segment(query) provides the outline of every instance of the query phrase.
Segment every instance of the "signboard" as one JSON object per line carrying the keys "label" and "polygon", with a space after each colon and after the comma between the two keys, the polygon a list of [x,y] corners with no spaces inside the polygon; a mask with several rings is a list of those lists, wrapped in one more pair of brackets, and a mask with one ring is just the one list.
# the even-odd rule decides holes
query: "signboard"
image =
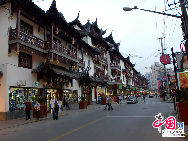
{"label": "signboard", "polygon": [[168,55],[162,55],[160,58],[160,62],[164,65],[170,64],[170,56]]}
{"label": "signboard", "polygon": [[33,87],[38,87],[39,83],[40,82],[34,82],[33,85]]}
{"label": "signboard", "polygon": [[26,86],[26,80],[18,80],[16,84],[18,85],[16,86]]}
{"label": "signboard", "polygon": [[162,80],[167,80],[167,78],[168,77],[164,76],[163,75]]}
{"label": "signboard", "polygon": [[119,89],[122,89],[122,86],[124,85],[120,84],[119,85]]}
{"label": "signboard", "polygon": [[176,81],[175,76],[170,76],[170,82],[172,83],[176,83]]}
{"label": "signboard", "polygon": [[187,88],[188,86],[188,72],[180,72],[179,75],[180,87],[185,88]]}
{"label": "signboard", "polygon": [[103,89],[98,89],[98,93],[103,93],[104,95],[105,91],[104,89]]}

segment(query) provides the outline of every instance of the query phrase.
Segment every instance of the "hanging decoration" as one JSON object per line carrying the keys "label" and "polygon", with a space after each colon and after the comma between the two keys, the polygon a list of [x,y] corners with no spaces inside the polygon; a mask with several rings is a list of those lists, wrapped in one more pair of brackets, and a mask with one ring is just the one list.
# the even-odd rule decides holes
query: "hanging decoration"
{"label": "hanging decoration", "polygon": [[58,34],[59,34],[59,31],[57,26],[56,29],[55,33]]}

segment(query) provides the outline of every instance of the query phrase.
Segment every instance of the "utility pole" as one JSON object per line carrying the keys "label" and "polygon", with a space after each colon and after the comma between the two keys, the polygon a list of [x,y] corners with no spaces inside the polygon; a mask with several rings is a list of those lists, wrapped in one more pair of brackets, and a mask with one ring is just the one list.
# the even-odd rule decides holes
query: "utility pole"
{"label": "utility pole", "polygon": [[[164,67],[164,75],[166,78],[166,83],[164,83],[166,88],[166,90],[169,94],[168,81],[168,79],[165,65],[163,65]],[[161,47],[162,55],[164,55],[164,51],[165,49],[163,47],[163,38],[161,37],[159,38],[157,39],[159,39],[161,43]]]}
{"label": "utility pole", "polygon": [[184,0],[179,0],[181,8],[182,14],[182,29],[185,35],[184,36],[185,41],[186,40],[185,44],[185,48],[187,56],[188,56],[188,18],[185,4],[187,3],[187,0],[186,1]]}

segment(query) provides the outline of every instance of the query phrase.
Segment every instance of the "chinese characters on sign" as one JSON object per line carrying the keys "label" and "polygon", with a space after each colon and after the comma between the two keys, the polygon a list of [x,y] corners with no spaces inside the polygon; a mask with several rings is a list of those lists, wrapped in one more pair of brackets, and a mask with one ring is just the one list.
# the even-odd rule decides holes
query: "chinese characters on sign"
{"label": "chinese characters on sign", "polygon": [[[162,130],[162,136],[163,137],[185,137],[184,128],[184,122],[177,122],[176,124],[176,119],[172,116],[169,117],[164,120],[163,121],[164,117],[163,117],[160,112],[159,114],[155,116],[156,120],[152,123],[152,125],[154,128],[158,128],[159,133],[161,133]],[[165,129],[161,130],[162,125],[165,125],[164,128],[165,126]]]}

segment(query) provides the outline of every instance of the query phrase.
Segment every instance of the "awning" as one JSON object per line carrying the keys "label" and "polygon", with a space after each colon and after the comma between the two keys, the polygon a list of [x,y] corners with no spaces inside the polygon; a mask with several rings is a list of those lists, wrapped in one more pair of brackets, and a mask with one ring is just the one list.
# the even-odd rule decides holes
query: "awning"
{"label": "awning", "polygon": [[63,67],[59,67],[52,64],[47,63],[43,63],[39,65],[39,66],[32,70],[32,73],[40,73],[49,72],[53,75],[59,75],[66,76],[72,78],[77,78],[78,76],[76,72],[70,71]]}

